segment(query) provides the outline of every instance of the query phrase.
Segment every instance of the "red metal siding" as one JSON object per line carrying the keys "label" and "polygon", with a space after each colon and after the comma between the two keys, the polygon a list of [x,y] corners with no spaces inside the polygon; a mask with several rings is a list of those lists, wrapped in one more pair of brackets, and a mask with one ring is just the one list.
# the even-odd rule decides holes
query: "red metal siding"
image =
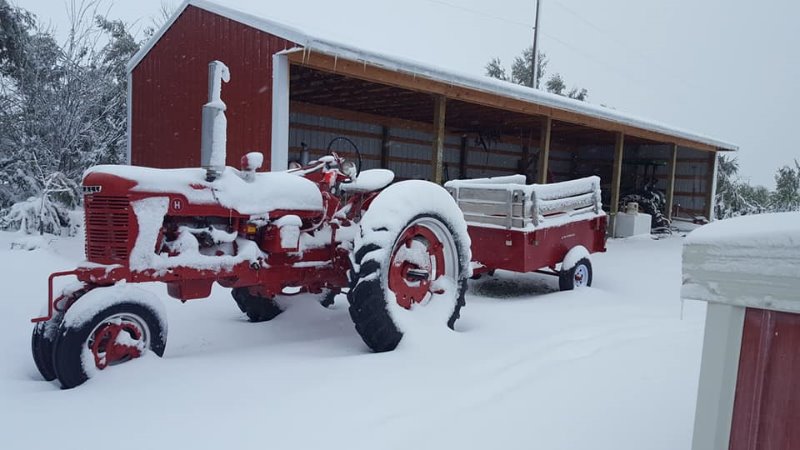
{"label": "red metal siding", "polygon": [[228,132],[227,163],[238,168],[240,157],[251,150],[264,152],[266,170],[270,160],[272,100],[272,57],[274,53],[293,47],[294,43],[193,6],[188,6],[134,70],[132,76],[131,163],[137,165],[166,168],[200,166],[200,144],[201,107],[207,101],[208,63],[215,59],[223,61],[230,68],[231,81],[223,86],[222,96],[227,105]]}
{"label": "red metal siding", "polygon": [[745,317],[729,450],[800,450],[800,389],[798,385],[800,374],[800,314],[794,314],[748,308]]}

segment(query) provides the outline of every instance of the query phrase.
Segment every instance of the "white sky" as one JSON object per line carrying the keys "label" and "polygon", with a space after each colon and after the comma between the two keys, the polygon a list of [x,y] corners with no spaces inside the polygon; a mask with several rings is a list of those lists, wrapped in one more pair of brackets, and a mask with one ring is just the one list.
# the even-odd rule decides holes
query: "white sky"
{"label": "white sky", "polygon": [[[568,83],[588,88],[590,103],[610,105],[619,110],[738,144],[741,170],[752,182],[772,187],[774,170],[800,156],[800,147],[794,139],[800,94],[800,28],[795,21],[800,15],[800,2],[789,0],[766,0],[757,3],[735,0],[542,0],[540,47],[550,58],[549,72],[561,72]],[[270,18],[348,43],[475,75],[483,74],[485,62],[498,55],[506,65],[531,42],[535,0],[404,0],[400,2],[368,0],[305,0],[298,2],[259,0],[215,0],[219,3],[270,12]],[[115,0],[108,16],[147,25],[158,15],[162,0]],[[66,0],[15,0],[18,5],[30,10],[62,32],[67,27]],[[166,0],[167,5],[179,6],[180,1]]]}

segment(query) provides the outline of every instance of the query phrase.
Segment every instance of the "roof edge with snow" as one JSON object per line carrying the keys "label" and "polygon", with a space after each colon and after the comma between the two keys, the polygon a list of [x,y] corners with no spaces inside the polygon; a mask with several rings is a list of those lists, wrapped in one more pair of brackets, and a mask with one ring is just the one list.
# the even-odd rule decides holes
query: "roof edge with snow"
{"label": "roof edge with snow", "polygon": [[132,57],[127,66],[128,72],[132,72],[184,11],[190,5],[227,18],[270,34],[293,42],[303,47],[292,51],[306,51],[311,50],[338,58],[347,59],[389,70],[399,72],[478,91],[606,120],[620,124],[703,144],[724,151],[738,151],[738,146],[734,144],[690,131],[677,128],[614,110],[485,76],[481,77],[446,70],[418,62],[368,51],[349,45],[313,36],[296,28],[234,9],[206,0],[185,0],[153,37]]}

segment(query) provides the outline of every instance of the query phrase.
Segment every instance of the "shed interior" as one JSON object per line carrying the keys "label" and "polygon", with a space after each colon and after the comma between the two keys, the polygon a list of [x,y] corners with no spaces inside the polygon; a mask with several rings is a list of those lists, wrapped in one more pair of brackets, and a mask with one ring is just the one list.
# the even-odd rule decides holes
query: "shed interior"
{"label": "shed interior", "polygon": [[[669,208],[663,214],[680,217],[708,216],[715,153],[630,135],[618,142],[619,132],[592,126],[494,107],[449,96],[445,97],[441,179],[436,179],[435,171],[437,104],[444,96],[428,92],[424,88],[410,89],[388,82],[324,70],[294,62],[290,69],[289,159],[299,159],[304,145],[312,158],[324,154],[328,144],[335,136],[347,136],[359,147],[365,169],[381,167],[393,170],[398,179],[424,179],[442,181],[453,179],[525,174],[529,182],[561,181],[597,174],[602,180],[604,206],[613,213],[620,197],[641,189],[645,183],[654,178],[655,188],[667,194]],[[613,179],[617,144],[622,148],[621,168],[618,183]],[[347,157],[354,156],[349,146],[340,142],[332,148]],[[547,165],[542,162],[543,148],[547,148]]]}

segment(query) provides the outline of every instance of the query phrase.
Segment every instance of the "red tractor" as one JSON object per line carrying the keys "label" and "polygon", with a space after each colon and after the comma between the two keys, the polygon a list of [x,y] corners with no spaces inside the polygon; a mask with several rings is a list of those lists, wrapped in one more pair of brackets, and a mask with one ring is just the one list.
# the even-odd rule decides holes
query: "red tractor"
{"label": "red tractor", "polygon": [[[347,161],[333,153],[285,172],[256,172],[263,159],[258,152],[244,156],[240,170],[225,166],[225,106],[220,99],[221,81],[227,81],[227,67],[216,61],[210,65],[210,98],[203,111],[202,168],[168,170],[126,166],[97,166],[86,171],[83,180],[86,234],[86,261],[74,270],[50,275],[47,313],[35,319],[31,350],[38,369],[46,380],[58,379],[63,388],[72,388],[86,381],[95,370],[134,359],[149,350],[161,357],[165,349],[167,333],[166,320],[158,299],[132,283],[166,282],[169,295],[183,301],[208,297],[215,282],[229,288],[239,309],[253,322],[270,321],[283,311],[274,298],[281,295],[316,292],[328,305],[334,296],[346,289],[355,328],[372,351],[394,350],[404,335],[399,316],[431,303],[444,312],[440,322],[452,328],[464,303],[466,280],[470,275],[470,244],[465,221],[455,201],[443,187],[422,180],[392,183],[394,176],[389,170],[360,170],[359,163]],[[55,277],[74,276],[79,281],[58,293],[52,291]]]}

